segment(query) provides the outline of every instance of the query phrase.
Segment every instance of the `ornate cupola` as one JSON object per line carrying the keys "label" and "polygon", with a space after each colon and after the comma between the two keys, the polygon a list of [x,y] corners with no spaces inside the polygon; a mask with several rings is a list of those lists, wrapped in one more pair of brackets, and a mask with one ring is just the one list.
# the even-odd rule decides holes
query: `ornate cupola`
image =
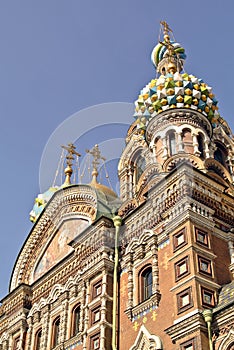
{"label": "ornate cupola", "polygon": [[182,162],[186,161],[206,173],[212,173],[212,176],[216,177],[218,182],[232,184],[234,178],[233,174],[234,156],[232,152],[233,144],[230,128],[226,122],[220,115],[218,111],[217,101],[210,86],[201,79],[184,71],[184,63],[186,56],[184,48],[174,40],[172,31],[166,22],[161,22],[161,34],[162,38],[152,51],[151,59],[156,69],[156,77],[141,90],[138,98],[135,103],[135,112],[134,117],[136,121],[131,126],[126,140],[127,144],[120,161],[119,168],[121,195],[122,199],[132,203],[134,198],[134,206],[142,202],[144,195],[154,183],[158,181]]}

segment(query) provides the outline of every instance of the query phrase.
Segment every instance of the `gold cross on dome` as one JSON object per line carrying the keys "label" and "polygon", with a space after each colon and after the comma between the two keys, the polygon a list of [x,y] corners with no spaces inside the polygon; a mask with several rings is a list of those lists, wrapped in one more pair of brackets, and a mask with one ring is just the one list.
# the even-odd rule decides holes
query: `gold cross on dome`
{"label": "gold cross on dome", "polygon": [[74,159],[73,155],[75,155],[79,157],[82,156],[77,152],[75,150],[76,148],[73,143],[70,143],[66,146],[62,145],[61,147],[67,151],[68,152],[66,158],[67,166],[72,166],[72,162]]}
{"label": "gold cross on dome", "polygon": [[173,32],[166,21],[162,21],[159,23],[163,26],[164,40],[163,42],[159,41],[159,43],[166,47],[168,52],[167,51],[167,56],[170,62],[171,60],[172,62],[172,57],[174,56],[175,52],[174,47],[171,42],[169,32]]}
{"label": "gold cross on dome", "polygon": [[163,30],[164,36],[166,35],[170,35],[169,34],[170,31],[172,33],[173,32],[172,29],[171,29],[166,21],[160,21],[160,23],[163,27]]}
{"label": "gold cross on dome", "polygon": [[100,163],[100,159],[101,160],[105,161],[107,159],[102,156],[100,151],[99,148],[98,144],[96,144],[91,150],[87,150],[85,151],[93,156],[92,167],[93,165],[93,171],[96,171],[96,173],[98,169],[97,168]]}
{"label": "gold cross on dome", "polygon": [[75,150],[76,148],[73,143],[70,143],[66,146],[62,145],[61,147],[67,151],[68,152],[66,158],[66,162],[67,166],[64,171],[64,172],[66,176],[64,184],[64,186],[67,186],[71,184],[71,176],[73,172],[72,167],[74,158],[73,156],[75,155],[79,157],[82,156],[77,152]]}

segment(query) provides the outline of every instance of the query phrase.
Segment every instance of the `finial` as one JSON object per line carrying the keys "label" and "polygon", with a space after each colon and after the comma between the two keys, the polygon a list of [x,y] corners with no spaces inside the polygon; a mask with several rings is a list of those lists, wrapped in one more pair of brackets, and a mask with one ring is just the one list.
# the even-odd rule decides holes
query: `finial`
{"label": "finial", "polygon": [[100,164],[100,160],[101,160],[105,161],[106,159],[102,156],[100,151],[99,148],[98,144],[96,144],[91,150],[87,150],[85,151],[93,156],[92,167],[93,165],[92,176],[92,182],[97,182],[98,170],[98,165]]}
{"label": "finial", "polygon": [[160,23],[163,27],[164,40],[166,35],[167,37],[169,36],[169,32],[173,33],[172,29],[171,29],[166,21],[160,21]]}
{"label": "finial", "polygon": [[173,32],[166,21],[161,21],[160,23],[163,27],[164,40],[163,42],[159,41],[159,43],[166,47],[168,52],[167,52],[166,56],[168,59],[168,72],[171,73],[175,73],[177,69],[176,70],[176,66],[174,58],[175,54],[175,50],[173,45],[171,42],[169,32]]}
{"label": "finial", "polygon": [[64,186],[67,186],[71,184],[71,181],[70,181],[73,171],[72,167],[74,158],[73,155],[75,155],[79,157],[82,156],[77,152],[75,150],[76,148],[73,143],[70,143],[66,146],[62,145],[61,147],[67,151],[68,152],[66,158],[66,163],[67,165],[64,171],[64,172],[66,176],[64,184]]}
{"label": "finial", "polygon": [[151,57],[154,65],[157,66],[157,71],[164,75],[168,73],[174,74],[176,72],[181,72],[183,68],[183,63],[186,56],[182,47],[177,43],[174,40],[173,32],[166,21],[160,21],[161,28],[161,32],[163,32],[163,41],[158,40],[160,41],[153,50]]}

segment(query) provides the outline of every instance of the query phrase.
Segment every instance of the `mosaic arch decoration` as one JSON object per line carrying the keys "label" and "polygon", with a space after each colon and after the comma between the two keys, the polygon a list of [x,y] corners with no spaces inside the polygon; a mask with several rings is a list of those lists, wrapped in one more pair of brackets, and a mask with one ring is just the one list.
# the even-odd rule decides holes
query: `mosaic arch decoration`
{"label": "mosaic arch decoration", "polygon": [[33,274],[33,278],[34,282],[60,261],[73,250],[68,244],[80,234],[85,228],[89,226],[89,221],[84,219],[69,220],[63,223],[51,240],[36,266]]}

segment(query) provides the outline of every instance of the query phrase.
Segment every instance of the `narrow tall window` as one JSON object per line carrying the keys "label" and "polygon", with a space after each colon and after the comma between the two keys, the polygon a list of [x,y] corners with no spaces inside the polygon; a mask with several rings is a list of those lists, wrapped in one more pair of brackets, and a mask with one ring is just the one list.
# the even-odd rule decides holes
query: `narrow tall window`
{"label": "narrow tall window", "polygon": [[217,148],[214,153],[214,159],[221,163],[223,166],[227,168],[227,162],[226,164],[227,158],[227,152],[223,145],[222,145],[218,143],[217,145],[216,143]]}
{"label": "narrow tall window", "polygon": [[58,345],[59,343],[59,338],[60,322],[60,317],[59,317],[55,319],[53,323],[52,338],[52,346],[54,347]]}
{"label": "narrow tall window", "polygon": [[13,350],[16,350],[20,348],[20,337],[18,337],[14,339],[13,346]]}
{"label": "narrow tall window", "polygon": [[39,350],[41,349],[42,341],[42,329],[39,329],[36,334],[35,341],[35,350]]}
{"label": "narrow tall window", "polygon": [[199,134],[198,134],[197,138],[198,144],[198,151],[199,149],[201,159],[204,159],[205,158],[204,145],[204,140],[203,135]]}
{"label": "narrow tall window", "polygon": [[170,156],[174,155],[175,153],[176,155],[176,145],[175,134],[174,132],[170,132],[168,135],[169,147]]}
{"label": "narrow tall window", "polygon": [[144,171],[146,166],[145,158],[141,156],[139,156],[136,161],[136,169],[135,173],[136,183],[139,181],[140,177]]}
{"label": "narrow tall window", "polygon": [[72,336],[75,336],[79,331],[80,315],[80,305],[76,306],[75,307],[73,310],[72,315]]}
{"label": "narrow tall window", "polygon": [[152,293],[152,267],[150,266],[146,267],[141,273],[140,277],[141,291],[141,302],[146,300],[151,297]]}

